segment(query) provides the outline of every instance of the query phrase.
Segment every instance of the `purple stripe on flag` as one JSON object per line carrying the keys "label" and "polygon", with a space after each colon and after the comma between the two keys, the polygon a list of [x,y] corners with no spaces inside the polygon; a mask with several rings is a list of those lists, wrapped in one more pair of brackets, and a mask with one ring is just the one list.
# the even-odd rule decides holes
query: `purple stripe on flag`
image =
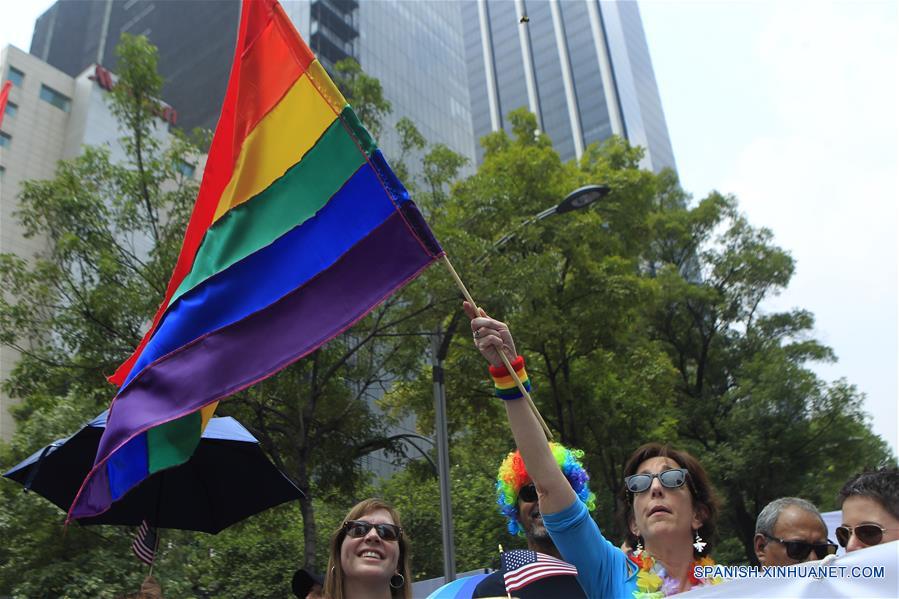
{"label": "purple stripe on flag", "polygon": [[108,481],[96,473],[105,471],[100,465],[131,438],[145,430],[195,411],[216,400],[226,397],[271,375],[312,351],[349,327],[397,289],[415,277],[436,258],[413,235],[403,214],[395,213],[327,270],[270,306],[233,324],[213,332],[161,358],[143,370],[114,402],[106,428],[98,448],[96,462],[70,512],[71,519],[89,517],[105,511],[110,505],[97,501],[105,491],[108,498]]}
{"label": "purple stripe on flag", "polygon": [[108,480],[108,472],[105,465],[95,469],[92,473],[91,484],[84,486],[78,497],[82,511],[86,514],[98,514],[108,509],[112,502],[111,492]]}

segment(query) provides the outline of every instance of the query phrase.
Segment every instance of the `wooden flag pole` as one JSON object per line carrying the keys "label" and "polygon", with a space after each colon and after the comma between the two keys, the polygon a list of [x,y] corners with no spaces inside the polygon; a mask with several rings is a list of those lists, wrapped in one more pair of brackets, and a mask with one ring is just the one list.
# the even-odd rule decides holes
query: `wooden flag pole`
{"label": "wooden flag pole", "polygon": [[[507,599],[512,599],[511,595],[506,585],[505,580],[505,576],[503,579],[504,588],[506,588],[506,591]],[[499,551],[501,555],[501,557],[504,552],[504,550],[501,544],[498,544]]]}
{"label": "wooden flag pole", "polygon": [[[158,552],[160,533],[160,529],[156,528],[154,552],[153,557],[149,566],[148,573],[148,577],[152,576],[153,569]],[[158,516],[158,510],[157,513]]]}
{"label": "wooden flag pole", "polygon": [[[499,352],[505,366],[515,382],[519,390],[522,394],[531,410],[539,422],[548,440],[552,441],[554,437],[535,405],[529,393],[512,367],[510,362],[504,351]],[[474,307],[477,314],[481,312],[456,271],[450,262],[446,254],[443,254],[442,259],[443,261],[466,300]]]}

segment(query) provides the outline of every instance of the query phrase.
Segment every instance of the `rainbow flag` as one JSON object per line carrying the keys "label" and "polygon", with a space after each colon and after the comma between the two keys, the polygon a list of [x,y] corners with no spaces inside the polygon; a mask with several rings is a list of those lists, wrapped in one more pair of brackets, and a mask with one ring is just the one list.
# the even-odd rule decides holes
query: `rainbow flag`
{"label": "rainbow flag", "polygon": [[3,118],[4,116],[9,94],[12,86],[12,82],[8,80],[0,87],[0,125],[2,125]]}
{"label": "rainbow flag", "polygon": [[97,515],[154,472],[182,463],[190,457],[219,400],[265,379],[344,331],[442,255],[442,249],[376,145],[275,0],[244,0],[232,71],[198,197],[166,295],[152,325],[133,355],[109,379],[122,387],[113,401],[95,462],[70,509],[69,520]]}

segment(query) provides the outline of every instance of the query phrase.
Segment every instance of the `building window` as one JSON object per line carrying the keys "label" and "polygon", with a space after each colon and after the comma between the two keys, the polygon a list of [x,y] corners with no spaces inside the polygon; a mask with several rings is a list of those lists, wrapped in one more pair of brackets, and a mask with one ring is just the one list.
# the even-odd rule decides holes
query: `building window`
{"label": "building window", "polygon": [[10,66],[8,70],[7,78],[17,87],[22,87],[24,80],[25,74],[19,70],[14,67]]}
{"label": "building window", "polygon": [[62,94],[45,85],[42,84],[40,92],[40,98],[45,101],[68,113],[70,105],[70,99]]}
{"label": "building window", "polygon": [[11,143],[11,139],[12,139],[10,135],[4,132],[0,131],[0,147],[9,147]]}
{"label": "building window", "polygon": [[14,103],[8,101],[5,110],[5,115],[12,117],[16,114],[18,106]]}
{"label": "building window", "polygon": [[2,181],[4,179],[5,171],[6,170],[4,166],[0,165],[0,181]]}

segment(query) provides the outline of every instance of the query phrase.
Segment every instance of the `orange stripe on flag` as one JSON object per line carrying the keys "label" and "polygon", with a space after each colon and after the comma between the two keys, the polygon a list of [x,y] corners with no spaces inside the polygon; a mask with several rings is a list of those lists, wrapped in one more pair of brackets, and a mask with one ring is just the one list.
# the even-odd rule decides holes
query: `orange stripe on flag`
{"label": "orange stripe on flag", "polygon": [[314,58],[307,46],[300,55],[296,55],[293,48],[286,42],[279,26],[272,19],[241,57],[241,72],[246,74],[242,80],[237,101],[237,119],[234,152],[235,163],[246,138],[257,125],[278,103],[306,69]]}

